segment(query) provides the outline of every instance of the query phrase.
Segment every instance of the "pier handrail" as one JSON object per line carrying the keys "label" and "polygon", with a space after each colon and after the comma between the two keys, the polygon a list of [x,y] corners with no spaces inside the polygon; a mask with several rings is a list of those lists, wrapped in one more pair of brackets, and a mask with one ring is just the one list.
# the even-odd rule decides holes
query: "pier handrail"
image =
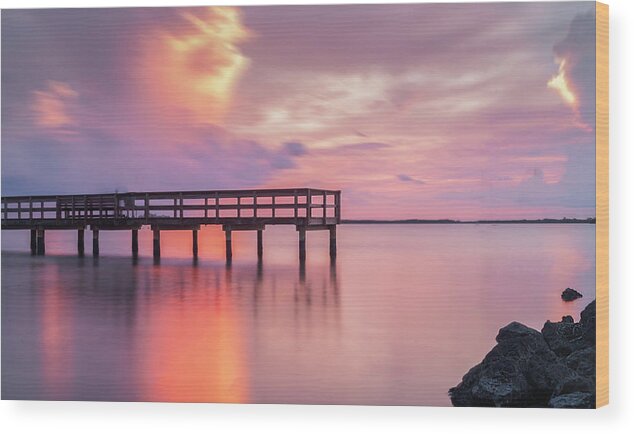
{"label": "pier handrail", "polygon": [[199,191],[163,191],[68,195],[2,196],[2,228],[25,225],[40,224],[49,226],[73,224],[96,225],[113,224],[167,224],[174,223],[205,224],[246,224],[250,223],[265,224],[328,225],[341,223],[341,191],[312,188],[284,189],[211,190]]}

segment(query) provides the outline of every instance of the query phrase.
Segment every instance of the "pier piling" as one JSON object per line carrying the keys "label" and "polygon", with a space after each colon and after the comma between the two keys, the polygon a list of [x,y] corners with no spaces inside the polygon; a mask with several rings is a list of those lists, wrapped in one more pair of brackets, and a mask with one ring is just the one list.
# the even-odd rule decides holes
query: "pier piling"
{"label": "pier piling", "polygon": [[304,262],[306,259],[306,228],[304,227],[300,227],[298,228],[299,240],[299,258],[300,262]]}
{"label": "pier piling", "polygon": [[93,239],[93,244],[92,248],[94,257],[98,257],[99,255],[99,230],[97,229],[92,229]]}
{"label": "pier piling", "polygon": [[160,258],[161,254],[160,249],[160,231],[158,228],[154,228],[153,231],[153,257],[156,259]]}
{"label": "pier piling", "polygon": [[229,264],[232,260],[232,237],[231,230],[225,230],[225,238],[226,256],[226,260]]}
{"label": "pier piling", "polygon": [[45,233],[44,229],[37,229],[37,255],[45,255]]}
{"label": "pier piling", "polygon": [[138,257],[138,232],[137,228],[132,230],[131,247],[133,257]]}
{"label": "pier piling", "polygon": [[193,231],[192,229],[192,249],[193,257],[196,258],[198,257],[198,230],[194,229]]}
{"label": "pier piling", "polygon": [[333,225],[329,227],[329,248],[330,256],[332,259],[336,258],[337,252],[336,228],[336,227],[337,226]]}
{"label": "pier piling", "polygon": [[36,229],[31,229],[30,232],[30,247],[31,255],[36,255],[37,253],[37,233]]}
{"label": "pier piling", "polygon": [[84,229],[78,229],[77,238],[77,248],[78,256],[83,257],[85,253],[84,250],[85,250],[84,235]]}
{"label": "pier piling", "polygon": [[263,257],[263,230],[259,229],[258,231],[257,229],[257,256],[259,261],[261,261]]}

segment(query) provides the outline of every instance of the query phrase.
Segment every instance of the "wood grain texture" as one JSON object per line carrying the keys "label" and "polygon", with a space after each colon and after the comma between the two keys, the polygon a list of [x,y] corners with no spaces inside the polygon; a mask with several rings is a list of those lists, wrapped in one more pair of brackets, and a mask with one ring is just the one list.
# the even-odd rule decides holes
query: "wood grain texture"
{"label": "wood grain texture", "polygon": [[596,2],[596,9],[596,271],[597,333],[596,404],[597,408],[608,404],[609,400],[609,228],[609,89],[609,10],[608,5]]}

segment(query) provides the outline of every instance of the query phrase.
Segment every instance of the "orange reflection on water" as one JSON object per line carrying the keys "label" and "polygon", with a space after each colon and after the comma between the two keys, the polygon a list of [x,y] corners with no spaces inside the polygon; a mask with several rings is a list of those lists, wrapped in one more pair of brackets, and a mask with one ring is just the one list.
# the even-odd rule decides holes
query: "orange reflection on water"
{"label": "orange reflection on water", "polygon": [[[201,259],[208,259],[224,261],[225,257],[225,234],[218,226],[201,226],[201,230],[198,231],[198,254]],[[192,235],[192,231],[166,231],[161,231],[161,253],[163,257],[182,258],[191,258],[193,241]],[[232,234],[232,250],[234,255],[242,257],[247,256],[251,256],[255,257],[256,251],[255,238],[253,234],[249,234],[234,231]],[[253,237],[253,242],[249,243],[250,236]]]}
{"label": "orange reflection on water", "polygon": [[43,371],[43,377],[48,387],[59,394],[72,377],[73,368],[69,364],[70,358],[66,356],[70,350],[72,328],[70,306],[63,296],[63,290],[60,283],[58,266],[54,264],[45,264],[41,270],[39,287],[42,288],[41,337]]}
{"label": "orange reflection on water", "polygon": [[[139,300],[147,316],[139,330],[139,342],[142,349],[140,370],[143,377],[143,400],[152,401],[187,402],[247,402],[249,398],[246,346],[239,311],[225,285],[221,283],[218,287],[208,284],[199,285],[195,276],[192,286],[183,285],[176,289],[170,284],[161,288],[171,288],[155,293],[142,295]],[[174,275],[178,272],[168,267],[153,270],[158,281],[171,281],[182,278]]]}

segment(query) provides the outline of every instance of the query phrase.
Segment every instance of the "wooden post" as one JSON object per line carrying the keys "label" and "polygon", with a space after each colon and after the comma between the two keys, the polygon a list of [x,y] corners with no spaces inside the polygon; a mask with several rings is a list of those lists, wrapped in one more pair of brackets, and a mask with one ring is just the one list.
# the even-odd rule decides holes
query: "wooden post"
{"label": "wooden post", "polygon": [[181,220],[184,218],[184,203],[183,194],[181,193],[179,193],[179,207],[180,205],[179,212],[179,216]]}
{"label": "wooden post", "polygon": [[84,251],[85,244],[84,243],[84,229],[78,229],[77,246],[78,256],[83,257],[85,252]]}
{"label": "wooden post", "polygon": [[161,255],[160,250],[160,230],[157,228],[153,228],[153,257],[156,259],[160,258]]}
{"label": "wooden post", "polygon": [[331,259],[335,258],[337,254],[337,250],[336,231],[336,225],[331,225],[329,228],[330,249],[330,255]]}
{"label": "wooden post", "polygon": [[312,193],[311,189],[307,189],[307,196],[306,203],[307,201],[306,210],[306,215],[307,219],[306,220],[306,224],[310,224],[310,223],[312,216]]}
{"label": "wooden post", "polygon": [[133,257],[137,258],[138,254],[138,230],[133,228],[132,233],[132,244],[131,248]]}
{"label": "wooden post", "polygon": [[220,207],[219,200],[220,200],[218,192],[215,192],[215,218],[216,222],[218,222],[220,217]]}
{"label": "wooden post", "polygon": [[272,197],[272,218],[275,219],[276,215],[276,197],[274,194]]}
{"label": "wooden post", "polygon": [[225,230],[226,250],[226,260],[229,264],[232,260],[232,237],[230,228]]}
{"label": "wooden post", "polygon": [[298,228],[299,238],[299,258],[300,262],[304,262],[306,259],[306,228],[304,227],[300,227]]}
{"label": "wooden post", "polygon": [[94,257],[98,257],[99,255],[99,230],[97,229],[92,229],[93,239],[93,244],[92,248]]}
{"label": "wooden post", "polygon": [[324,191],[322,196],[323,216],[323,224],[325,225],[327,222],[327,195],[325,191]]}
{"label": "wooden post", "polygon": [[198,230],[194,229],[193,231],[192,229],[192,243],[193,257],[196,258],[198,257]]}
{"label": "wooden post", "polygon": [[254,221],[254,224],[258,217],[258,193],[254,191],[253,194],[253,223]]}
{"label": "wooden post", "polygon": [[258,260],[261,261],[263,256],[263,230],[258,228],[257,233],[257,252]]}
{"label": "wooden post", "polygon": [[149,200],[149,194],[146,193],[145,195],[144,204],[144,212],[145,222],[148,223],[150,215]]}
{"label": "wooden post", "polygon": [[30,245],[31,255],[36,255],[37,253],[37,232],[35,229],[31,229],[30,232]]}
{"label": "wooden post", "polygon": [[44,229],[37,229],[37,254],[40,255],[45,255],[45,233]]}

